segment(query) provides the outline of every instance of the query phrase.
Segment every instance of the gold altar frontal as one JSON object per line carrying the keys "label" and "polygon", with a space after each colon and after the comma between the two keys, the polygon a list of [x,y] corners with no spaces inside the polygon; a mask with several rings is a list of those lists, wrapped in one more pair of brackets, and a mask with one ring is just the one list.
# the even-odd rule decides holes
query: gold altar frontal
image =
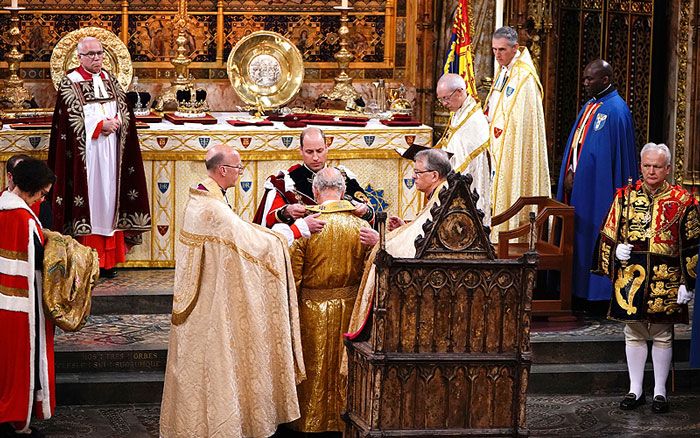
{"label": "gold altar frontal", "polygon": [[[229,191],[229,200],[238,214],[246,220],[251,221],[264,190],[262,185],[268,176],[301,161],[299,150],[299,136],[302,130],[289,128],[278,122],[266,127],[234,127],[226,123],[228,119],[242,118],[243,114],[229,113],[215,113],[218,123],[214,125],[156,123],[138,131],[148,184],[152,218],[152,230],[143,236],[143,244],[130,250],[124,267],[174,267],[174,246],[180,227],[184,205],[188,196],[188,189],[206,176],[206,170],[203,162],[206,150],[217,144],[226,143],[240,151],[245,168],[235,189]],[[413,185],[411,161],[400,158],[394,149],[398,147],[405,148],[411,144],[432,145],[432,129],[425,125],[417,127],[388,127],[372,119],[365,128],[322,126],[329,146],[329,164],[347,166],[357,177],[374,206],[404,218],[413,219],[424,201]],[[48,157],[49,129],[14,130],[6,126],[0,132],[0,158],[2,185],[6,186],[4,168],[6,160],[14,154],[23,153],[43,159]]]}

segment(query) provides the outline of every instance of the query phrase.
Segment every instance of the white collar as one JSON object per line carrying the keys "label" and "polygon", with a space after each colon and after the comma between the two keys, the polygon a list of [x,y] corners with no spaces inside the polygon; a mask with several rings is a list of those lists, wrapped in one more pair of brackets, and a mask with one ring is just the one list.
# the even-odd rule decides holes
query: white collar
{"label": "white collar", "polygon": [[39,220],[31,209],[24,200],[14,193],[8,190],[4,190],[0,196],[0,210],[8,210],[23,209],[29,212],[34,218],[38,223]]}

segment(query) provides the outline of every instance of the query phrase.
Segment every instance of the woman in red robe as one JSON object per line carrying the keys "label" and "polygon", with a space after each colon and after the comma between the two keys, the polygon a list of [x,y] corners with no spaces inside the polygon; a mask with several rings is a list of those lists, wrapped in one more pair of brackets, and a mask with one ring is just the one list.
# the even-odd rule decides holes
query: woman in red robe
{"label": "woman in red robe", "polygon": [[0,194],[0,298],[0,435],[11,436],[16,430],[17,436],[42,436],[36,430],[28,428],[32,412],[39,418],[50,418],[55,407],[54,356],[53,345],[54,327],[44,313],[42,302],[43,232],[39,220],[29,206],[41,201],[49,191],[55,181],[55,176],[44,162],[31,158],[27,158],[18,163],[12,172],[14,187]]}

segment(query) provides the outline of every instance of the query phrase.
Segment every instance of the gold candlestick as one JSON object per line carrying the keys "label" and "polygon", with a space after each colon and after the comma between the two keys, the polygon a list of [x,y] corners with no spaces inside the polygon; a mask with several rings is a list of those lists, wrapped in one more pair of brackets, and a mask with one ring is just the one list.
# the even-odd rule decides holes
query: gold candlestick
{"label": "gold candlestick", "polygon": [[352,84],[352,79],[347,73],[349,64],[354,58],[353,54],[347,50],[348,43],[348,36],[350,32],[348,25],[349,20],[348,13],[354,8],[350,7],[336,6],[333,8],[341,12],[339,33],[340,41],[340,50],[333,56],[338,62],[341,71],[335,79],[335,84],[331,91],[321,96],[331,100],[339,99],[348,102],[353,102],[360,96],[354,88]]}
{"label": "gold candlestick", "polygon": [[187,22],[187,0],[180,0],[178,8],[178,19],[175,26],[180,30],[176,39],[177,49],[177,56],[170,60],[175,69],[175,76],[170,86],[162,96],[157,101],[155,107],[156,111],[162,111],[168,107],[177,107],[177,103],[176,94],[178,90],[192,89],[194,88],[188,71],[188,67],[192,60],[185,54],[186,50],[185,45],[187,41],[185,30]]}
{"label": "gold candlestick", "polygon": [[5,54],[5,58],[8,63],[9,77],[5,82],[5,86],[0,92],[0,101],[7,104],[12,109],[19,109],[28,108],[33,96],[24,86],[22,81],[19,76],[20,64],[24,55],[20,52],[19,47],[21,43],[21,39],[19,23],[19,11],[26,9],[22,7],[3,7],[11,13],[10,24],[10,29],[9,33],[10,37],[11,50]]}

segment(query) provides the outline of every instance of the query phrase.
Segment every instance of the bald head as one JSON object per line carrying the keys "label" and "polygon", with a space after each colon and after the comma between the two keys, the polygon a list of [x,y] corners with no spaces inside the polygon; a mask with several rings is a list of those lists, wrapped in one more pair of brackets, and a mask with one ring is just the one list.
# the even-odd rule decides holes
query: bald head
{"label": "bald head", "polygon": [[612,82],[613,70],[610,64],[604,60],[600,59],[596,59],[588,64],[584,70],[583,77],[583,85],[585,90],[589,97],[595,97],[602,92],[608,89]]}
{"label": "bald head", "polygon": [[452,73],[447,73],[439,78],[436,88],[436,95],[441,104],[451,111],[455,111],[460,108],[461,108],[468,95],[466,92],[466,84],[464,79],[460,75]]}
{"label": "bald head", "polygon": [[464,79],[460,75],[453,73],[447,73],[442,75],[438,81],[437,86],[439,88],[446,88],[451,91],[457,89],[466,89],[466,84]]}
{"label": "bald head", "polygon": [[600,70],[604,74],[612,77],[613,71],[611,65],[606,61],[602,59],[597,59],[592,61],[588,64],[586,68],[590,68],[596,70]]}
{"label": "bald head", "polygon": [[208,150],[205,159],[205,164],[209,176],[217,182],[221,188],[226,189],[235,185],[242,172],[242,167],[240,155],[235,149],[227,145],[219,144]]}
{"label": "bald head", "polygon": [[213,147],[207,151],[205,158],[205,165],[208,171],[215,169],[221,164],[223,163],[227,155],[232,154],[238,155],[237,151],[229,146],[224,144],[218,144]]}

